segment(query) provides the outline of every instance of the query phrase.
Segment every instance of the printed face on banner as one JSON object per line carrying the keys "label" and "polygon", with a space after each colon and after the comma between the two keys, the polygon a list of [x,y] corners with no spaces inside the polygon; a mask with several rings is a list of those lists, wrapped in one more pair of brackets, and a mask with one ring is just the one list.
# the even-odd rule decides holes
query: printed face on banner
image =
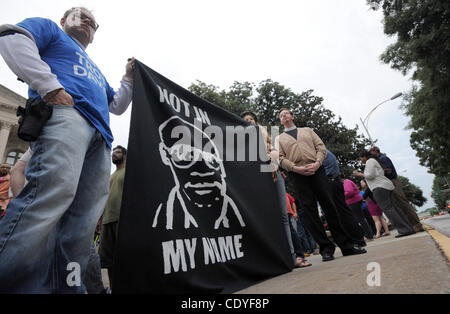
{"label": "printed face on banner", "polygon": [[265,142],[259,127],[247,123],[235,115],[194,95],[137,61],[135,69],[132,117],[130,127],[129,151],[121,212],[117,251],[115,262],[115,291],[123,293],[232,293],[267,278],[290,271],[292,267],[292,260],[281,220],[281,210],[272,176],[263,166],[270,168]]}
{"label": "printed face on banner", "polygon": [[211,216],[215,217],[210,226],[214,229],[230,227],[229,215],[235,215],[241,227],[246,226],[235,203],[226,193],[226,175],[224,166],[216,146],[209,136],[198,127],[178,117],[174,116],[162,123],[159,128],[160,141],[159,150],[163,165],[170,167],[175,185],[170,192],[166,202],[159,205],[153,221],[153,228],[157,227],[161,220],[165,220],[165,227],[168,231],[174,228],[174,220],[181,219],[175,215],[182,215],[184,220],[184,229],[199,227],[197,216]]}

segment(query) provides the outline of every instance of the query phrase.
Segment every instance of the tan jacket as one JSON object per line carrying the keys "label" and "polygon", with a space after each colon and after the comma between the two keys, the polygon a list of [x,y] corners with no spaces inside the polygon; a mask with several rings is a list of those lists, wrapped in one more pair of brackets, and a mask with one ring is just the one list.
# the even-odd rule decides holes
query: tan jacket
{"label": "tan jacket", "polygon": [[319,161],[321,164],[326,157],[326,147],[318,135],[310,128],[297,128],[297,140],[287,133],[280,134],[277,143],[279,147],[279,157],[281,166],[290,172],[294,166],[303,166]]}

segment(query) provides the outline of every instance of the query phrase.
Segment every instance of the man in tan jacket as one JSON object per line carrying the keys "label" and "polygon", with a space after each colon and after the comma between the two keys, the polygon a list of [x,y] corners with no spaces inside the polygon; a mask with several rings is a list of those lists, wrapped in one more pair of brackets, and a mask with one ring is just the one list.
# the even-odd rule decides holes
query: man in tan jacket
{"label": "man in tan jacket", "polygon": [[333,239],[340,248],[344,256],[366,253],[366,250],[356,247],[349,236],[342,227],[339,215],[328,191],[328,181],[322,163],[326,156],[326,147],[318,135],[311,128],[297,128],[294,123],[294,117],[291,111],[283,107],[279,113],[279,119],[285,130],[279,137],[276,145],[279,151],[280,165],[289,172],[289,178],[293,184],[297,194],[299,201],[305,212],[306,224],[314,239],[319,245],[323,261],[329,261],[334,259],[335,246],[328,238],[318,212],[317,202],[319,202],[325,214]]}

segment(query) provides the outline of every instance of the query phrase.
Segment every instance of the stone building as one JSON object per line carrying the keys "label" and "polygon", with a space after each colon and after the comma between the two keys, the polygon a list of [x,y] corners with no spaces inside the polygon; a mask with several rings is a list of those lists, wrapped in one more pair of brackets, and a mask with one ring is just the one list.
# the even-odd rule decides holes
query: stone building
{"label": "stone building", "polygon": [[11,90],[0,84],[0,159],[1,164],[5,162],[13,166],[16,162],[29,147],[28,143],[18,138],[17,134],[18,128],[18,118],[16,115],[16,111],[19,106],[25,107],[26,99]]}

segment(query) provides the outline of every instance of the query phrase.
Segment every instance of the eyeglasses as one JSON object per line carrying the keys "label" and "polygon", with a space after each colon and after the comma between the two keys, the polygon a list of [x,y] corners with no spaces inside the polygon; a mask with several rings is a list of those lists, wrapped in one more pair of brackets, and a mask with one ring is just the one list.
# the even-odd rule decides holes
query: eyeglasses
{"label": "eyeglasses", "polygon": [[75,12],[73,13],[75,17],[76,18],[80,19],[84,21],[87,20],[89,26],[94,29],[95,32],[99,28],[99,24],[96,23],[96,22],[86,15],[80,12]]}

